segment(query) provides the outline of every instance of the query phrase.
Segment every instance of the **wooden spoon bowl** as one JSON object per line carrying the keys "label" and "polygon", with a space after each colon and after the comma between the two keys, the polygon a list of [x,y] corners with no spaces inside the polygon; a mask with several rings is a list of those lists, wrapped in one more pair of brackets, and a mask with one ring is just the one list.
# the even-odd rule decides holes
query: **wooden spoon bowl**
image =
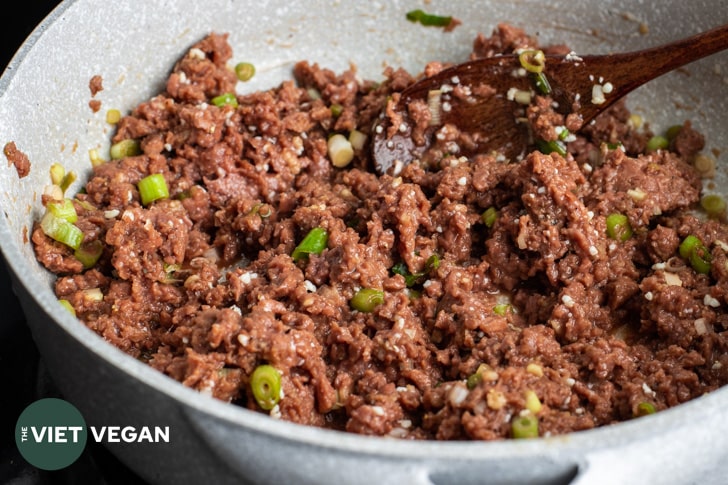
{"label": "wooden spoon bowl", "polygon": [[[525,121],[525,102],[518,94],[534,92],[534,79],[523,67],[518,55],[503,55],[474,60],[450,67],[411,85],[391,100],[386,112],[375,123],[371,148],[375,170],[379,173],[398,173],[404,165],[421,158],[443,127],[454,126],[464,135],[465,142],[454,147],[458,155],[497,153],[509,159],[519,159],[532,145],[530,125]],[[634,89],[661,75],[699,59],[728,48],[728,24],[703,33],[657,47],[626,53],[580,56],[573,54],[564,56],[546,55],[543,73],[550,84],[550,96],[556,111],[569,117],[575,124],[584,125]],[[419,126],[415,112],[426,105],[431,115],[427,127]]]}

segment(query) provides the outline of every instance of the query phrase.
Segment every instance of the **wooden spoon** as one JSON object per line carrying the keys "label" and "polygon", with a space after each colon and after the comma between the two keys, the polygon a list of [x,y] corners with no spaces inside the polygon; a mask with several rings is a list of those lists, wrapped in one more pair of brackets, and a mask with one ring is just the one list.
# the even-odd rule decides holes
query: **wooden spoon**
{"label": "wooden spoon", "polygon": [[[397,101],[395,95],[390,106],[375,124],[373,131],[372,152],[375,170],[379,173],[398,173],[403,166],[421,157],[433,142],[433,138],[444,125],[452,125],[466,134],[466,143],[460,143],[455,149],[458,155],[496,152],[514,160],[522,156],[531,144],[528,123],[524,122],[525,106],[514,99],[513,93],[535,92],[533,77],[522,68],[518,55],[503,55],[474,60],[447,68],[406,88]],[[728,48],[728,24],[709,31],[664,45],[635,52],[604,55],[577,56],[573,54],[564,56],[547,55],[543,72],[548,80],[557,111],[585,124],[632,90],[665,73],[707,56]],[[415,105],[421,108],[434,93],[438,101],[429,103],[428,110],[435,115],[424,131],[424,136],[417,136],[413,115]]]}

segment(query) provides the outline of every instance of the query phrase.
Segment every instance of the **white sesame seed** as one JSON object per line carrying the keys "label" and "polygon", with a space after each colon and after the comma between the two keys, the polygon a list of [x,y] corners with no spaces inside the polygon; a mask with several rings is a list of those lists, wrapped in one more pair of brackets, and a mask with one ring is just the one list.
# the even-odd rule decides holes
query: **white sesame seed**
{"label": "white sesame seed", "polygon": [[589,253],[591,256],[595,256],[598,255],[598,249],[594,246],[590,246],[589,249]]}
{"label": "white sesame seed", "polygon": [[458,178],[457,184],[460,186],[465,186],[467,183],[467,179],[465,176]]}
{"label": "white sesame seed", "polygon": [[569,308],[573,307],[575,303],[572,297],[568,295],[563,295],[561,299],[563,304],[568,308]]}
{"label": "white sesame seed", "polygon": [[653,301],[652,300],[654,296],[652,292],[646,292],[644,295],[645,299],[649,301]]}

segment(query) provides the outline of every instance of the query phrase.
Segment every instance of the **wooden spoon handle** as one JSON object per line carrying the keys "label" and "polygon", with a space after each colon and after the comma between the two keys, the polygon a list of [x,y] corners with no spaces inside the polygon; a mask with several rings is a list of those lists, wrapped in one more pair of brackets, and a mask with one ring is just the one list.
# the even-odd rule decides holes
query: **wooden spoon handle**
{"label": "wooden spoon handle", "polygon": [[[571,109],[581,115],[586,123],[607,107],[631,91],[651,80],[670,71],[728,48],[728,23],[703,33],[665,45],[627,53],[582,56],[579,62],[583,64],[583,69],[578,70],[579,76],[573,68],[574,59],[569,57],[562,59],[548,59],[547,70],[558,90],[554,97],[573,103]],[[603,103],[592,102],[593,89],[596,84],[602,89],[607,85]]]}

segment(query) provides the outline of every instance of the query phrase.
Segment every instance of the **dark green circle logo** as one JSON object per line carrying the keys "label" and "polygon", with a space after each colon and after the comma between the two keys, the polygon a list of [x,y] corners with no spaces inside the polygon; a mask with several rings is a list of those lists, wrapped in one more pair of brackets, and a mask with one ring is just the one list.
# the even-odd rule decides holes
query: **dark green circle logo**
{"label": "dark green circle logo", "polygon": [[57,470],[71,465],[83,453],[87,439],[87,428],[83,417],[76,407],[64,400],[53,398],[45,398],[31,404],[22,412],[17,421],[15,431],[15,439],[19,452],[31,465],[44,470]]}

